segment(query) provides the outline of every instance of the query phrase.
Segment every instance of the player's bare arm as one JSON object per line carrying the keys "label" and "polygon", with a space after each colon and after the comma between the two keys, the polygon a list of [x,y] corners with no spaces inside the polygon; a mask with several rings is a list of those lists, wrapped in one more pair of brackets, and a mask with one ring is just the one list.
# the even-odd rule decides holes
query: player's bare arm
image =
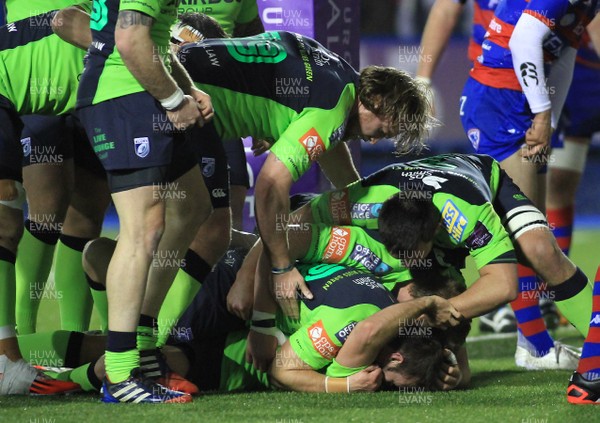
{"label": "player's bare arm", "polygon": [[[381,370],[378,366],[373,365],[353,375],[343,378],[336,378],[328,377],[315,371],[298,357],[288,341],[282,347],[280,351],[281,356],[286,358],[285,360],[275,361],[270,365],[269,374],[270,383],[280,389],[307,392],[347,393],[365,391],[374,391],[378,389],[383,379],[383,374]],[[345,346],[342,346],[340,353],[344,350]]]}
{"label": "player's bare arm", "polygon": [[165,66],[158,53],[158,49],[152,39],[150,33],[154,20],[150,17],[140,12],[124,10],[119,12],[115,33],[115,44],[126,66],[146,91],[161,102],[167,111],[168,116],[178,129],[184,129],[194,124],[200,120],[201,114],[198,103],[191,96],[185,96]]}
{"label": "player's bare arm", "polygon": [[76,6],[72,6],[56,12],[52,22],[52,30],[62,39],[86,51],[92,42],[92,37],[90,29],[90,15],[82,9]]}
{"label": "player's bare arm", "polygon": [[501,305],[509,302],[515,299],[518,293],[517,272],[516,264],[510,263],[496,263],[483,266],[479,271],[480,277],[466,291],[450,300],[454,307],[466,318],[471,318],[479,316]]}
{"label": "player's bare arm", "polygon": [[464,5],[454,0],[437,0],[432,7],[427,20],[421,40],[421,53],[428,60],[420,60],[417,69],[416,75],[428,81],[432,78],[447,44],[457,23],[464,6]]}
{"label": "player's bare arm", "polygon": [[336,188],[341,188],[361,178],[353,163],[349,148],[346,143],[340,143],[331,149],[323,153],[318,159],[319,165],[321,169],[329,180],[333,183]]}

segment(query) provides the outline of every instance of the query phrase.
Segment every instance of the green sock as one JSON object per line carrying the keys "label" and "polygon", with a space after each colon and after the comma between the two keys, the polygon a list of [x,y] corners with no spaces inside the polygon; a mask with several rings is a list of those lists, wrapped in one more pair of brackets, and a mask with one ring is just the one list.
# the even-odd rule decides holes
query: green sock
{"label": "green sock", "polygon": [[[561,312],[578,331],[586,338],[589,328],[592,309],[593,286],[578,267],[576,273],[566,281],[559,285],[555,286],[549,287],[549,291],[554,297],[555,303]],[[579,291],[576,295],[572,294]]]}
{"label": "green sock", "polygon": [[131,373],[131,370],[139,367],[139,352],[137,349],[133,349],[122,352],[118,352],[106,351],[105,356],[106,375],[111,383],[119,383],[129,378]]}
{"label": "green sock", "polygon": [[15,298],[16,294],[15,281],[15,255],[8,250],[0,246],[0,328],[7,326],[13,330],[15,326]]}
{"label": "green sock", "polygon": [[575,328],[585,337],[587,336],[590,322],[590,317],[592,310],[592,297],[593,292],[592,285],[588,283],[584,289],[572,298],[559,301],[554,301],[560,311]]}
{"label": "green sock", "polygon": [[201,283],[192,276],[184,271],[180,269],[177,274],[175,279],[167,294],[159,312],[158,321],[158,339],[157,346],[161,347],[165,344],[172,329],[190,304],[201,287]]}
{"label": "green sock", "polygon": [[79,354],[83,337],[80,333],[68,331],[56,331],[52,332],[38,333],[18,336],[19,349],[25,360],[34,364],[49,367],[72,367],[78,364],[79,360]]}
{"label": "green sock", "polygon": [[54,379],[64,381],[70,381],[79,384],[83,390],[87,392],[92,391],[100,392],[101,382],[94,373],[95,360],[94,362],[85,364],[76,368],[66,371],[58,372],[51,370],[44,370],[43,373]]}
{"label": "green sock", "polygon": [[90,278],[88,274],[85,274],[85,277],[89,286],[90,290],[93,300],[95,308],[100,320],[101,328],[100,328],[102,332],[106,332],[108,329],[108,304],[105,286],[97,282]]}
{"label": "green sock", "polygon": [[137,327],[137,336],[136,340],[137,344],[137,347],[139,351],[153,350],[157,348],[157,340],[156,333],[152,326],[141,325]]}
{"label": "green sock", "polygon": [[17,330],[19,334],[35,333],[39,306],[50,271],[56,242],[58,235],[42,233],[38,236],[45,240],[37,239],[30,231],[30,226],[35,224],[27,219],[22,239],[18,247],[18,254],[16,262],[16,314]]}
{"label": "green sock", "polygon": [[58,243],[56,256],[55,273],[55,283],[58,296],[61,320],[61,329],[83,332],[88,331],[93,304],[92,298],[82,265],[82,252],[85,245],[90,239],[70,236],[62,235]]}

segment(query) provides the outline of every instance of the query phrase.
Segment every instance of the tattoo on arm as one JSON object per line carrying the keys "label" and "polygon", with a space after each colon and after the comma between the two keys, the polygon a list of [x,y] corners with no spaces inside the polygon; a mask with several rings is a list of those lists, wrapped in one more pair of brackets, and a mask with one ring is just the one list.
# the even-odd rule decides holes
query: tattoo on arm
{"label": "tattoo on arm", "polygon": [[126,29],[130,27],[135,25],[152,26],[153,22],[153,18],[140,12],[125,10],[119,12],[118,19],[117,23],[120,29]]}

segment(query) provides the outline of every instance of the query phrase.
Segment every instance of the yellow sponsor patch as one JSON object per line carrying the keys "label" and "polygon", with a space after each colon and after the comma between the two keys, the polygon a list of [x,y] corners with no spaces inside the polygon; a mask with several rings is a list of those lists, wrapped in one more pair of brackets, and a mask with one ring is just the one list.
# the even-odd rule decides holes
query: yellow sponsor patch
{"label": "yellow sponsor patch", "polygon": [[451,200],[447,200],[442,210],[442,219],[445,227],[450,236],[455,242],[460,243],[469,220],[465,216]]}

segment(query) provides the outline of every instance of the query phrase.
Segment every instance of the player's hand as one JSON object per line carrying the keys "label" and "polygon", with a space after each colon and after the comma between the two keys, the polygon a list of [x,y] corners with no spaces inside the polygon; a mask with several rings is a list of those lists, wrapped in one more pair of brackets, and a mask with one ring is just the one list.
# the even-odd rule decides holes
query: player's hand
{"label": "player's hand", "polygon": [[462,319],[462,315],[454,307],[449,301],[438,296],[425,297],[428,304],[425,310],[424,316],[426,323],[430,326],[441,328],[446,328],[456,326],[459,324]]}
{"label": "player's hand", "polygon": [[259,156],[267,151],[271,148],[271,145],[267,140],[263,139],[258,139],[254,137],[252,139],[252,144],[251,149],[253,153],[254,156]]}
{"label": "player's hand", "polygon": [[168,118],[178,130],[185,130],[198,123],[202,127],[203,120],[199,106],[195,99],[189,95],[185,95],[183,101],[180,106],[173,110],[167,111],[166,112]]}
{"label": "player's hand", "polygon": [[214,116],[214,111],[211,100],[210,95],[203,91],[196,88],[192,88],[191,92],[191,96],[196,100],[199,105],[200,111],[203,119],[205,123],[210,121]]}
{"label": "player's hand", "polygon": [[278,344],[278,340],[275,336],[267,335],[250,330],[247,338],[246,361],[253,364],[254,367],[259,370],[265,372],[268,370],[271,363],[275,357]]}
{"label": "player's hand", "polygon": [[[539,156],[545,156],[548,154],[550,139],[552,134],[551,119],[551,111],[549,110],[535,114],[531,127],[527,131],[525,137],[525,142],[526,144],[522,150],[522,156],[530,159]],[[540,163],[544,163],[542,160]]]}
{"label": "player's hand", "polygon": [[299,309],[298,300],[300,299],[299,294],[309,299],[313,299],[313,296],[306,284],[303,277],[295,267],[291,271],[281,274],[272,274],[273,282],[274,296],[285,315],[294,319],[299,319]]}
{"label": "player's hand", "polygon": [[462,379],[462,373],[460,369],[456,358],[453,352],[448,349],[444,349],[443,353],[444,355],[444,360],[439,370],[438,379],[436,383],[440,390],[451,390],[456,388],[460,383]]}
{"label": "player's hand", "polygon": [[238,272],[234,283],[229,291],[227,298],[227,308],[229,312],[244,320],[250,320],[254,301],[254,281],[252,276],[246,278],[243,272]]}
{"label": "player's hand", "polygon": [[348,377],[349,381],[349,388],[350,392],[371,392],[375,391],[380,387],[383,380],[383,373],[381,368],[376,365],[372,365],[355,374]]}

